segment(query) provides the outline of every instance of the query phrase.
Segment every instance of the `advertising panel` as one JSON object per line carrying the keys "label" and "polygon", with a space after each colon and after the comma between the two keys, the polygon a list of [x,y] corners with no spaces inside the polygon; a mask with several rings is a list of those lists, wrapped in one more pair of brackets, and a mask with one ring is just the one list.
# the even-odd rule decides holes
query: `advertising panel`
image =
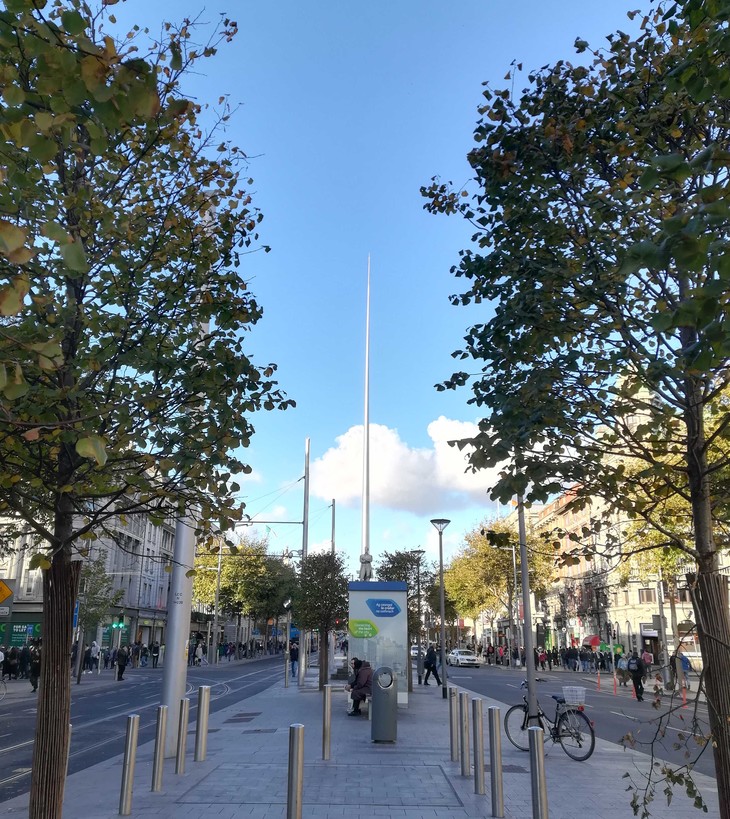
{"label": "advertising panel", "polygon": [[408,693],[407,674],[409,661],[407,623],[407,585],[402,582],[373,582],[355,581],[348,584],[349,595],[348,648],[349,657],[357,657],[370,663],[374,672],[378,667],[387,666],[392,668],[398,680],[398,703],[404,705],[408,704]]}

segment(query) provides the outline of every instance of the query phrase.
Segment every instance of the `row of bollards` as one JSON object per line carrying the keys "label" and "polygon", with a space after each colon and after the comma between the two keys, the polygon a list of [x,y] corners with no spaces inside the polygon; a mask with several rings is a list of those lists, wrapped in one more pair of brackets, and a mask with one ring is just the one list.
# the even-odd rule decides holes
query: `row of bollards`
{"label": "row of bollards", "polygon": [[[449,714],[451,762],[461,762],[461,775],[467,777],[471,775],[469,740],[469,694],[465,692],[458,693],[452,686],[449,690]],[[544,739],[543,728],[531,726],[528,730],[531,773],[533,819],[548,819],[548,805],[544,758]],[[500,707],[490,706],[488,710],[488,719],[492,808],[492,817],[504,818],[504,802],[501,737]],[[481,699],[475,698],[472,702],[473,760],[475,779],[474,784],[475,794],[485,795],[483,714]]]}
{"label": "row of bollards", "polygon": [[[135,768],[140,718],[138,714],[128,715],[119,805],[119,815],[128,816],[131,812]],[[152,771],[151,791],[158,792],[162,790],[166,728],[168,715],[168,706],[160,705],[157,710],[157,719]],[[207,738],[210,707],[210,686],[200,686],[198,690],[198,708],[196,724],[195,761],[205,761],[207,752]],[[189,719],[190,701],[187,697],[180,701],[180,709],[176,753],[175,774],[182,775],[185,770],[185,756],[187,744],[187,728]]]}

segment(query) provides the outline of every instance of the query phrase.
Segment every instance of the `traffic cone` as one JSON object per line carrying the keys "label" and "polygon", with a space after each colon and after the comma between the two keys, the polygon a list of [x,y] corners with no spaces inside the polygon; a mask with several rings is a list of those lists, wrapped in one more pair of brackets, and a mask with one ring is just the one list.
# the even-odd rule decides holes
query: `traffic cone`
{"label": "traffic cone", "polygon": [[601,687],[601,677],[600,670],[598,670],[597,675],[597,690],[600,691]]}
{"label": "traffic cone", "polygon": [[631,691],[631,695],[633,699],[636,699],[636,694],[635,689],[632,682]]}
{"label": "traffic cone", "polygon": [[613,691],[614,697],[617,693],[617,678],[615,674],[613,676]]}

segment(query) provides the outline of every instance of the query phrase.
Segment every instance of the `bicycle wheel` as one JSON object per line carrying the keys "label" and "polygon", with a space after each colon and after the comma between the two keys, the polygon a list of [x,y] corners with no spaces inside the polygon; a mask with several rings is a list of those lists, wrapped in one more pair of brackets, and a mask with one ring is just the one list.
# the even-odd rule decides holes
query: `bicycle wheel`
{"label": "bicycle wheel", "polygon": [[515,705],[506,712],[504,719],[504,726],[507,737],[512,744],[521,751],[529,751],[529,742],[527,728],[527,709],[525,705]]}
{"label": "bicycle wheel", "polygon": [[577,761],[585,761],[592,755],[595,745],[595,734],[590,721],[583,712],[575,710],[563,711],[558,720],[557,727],[558,738],[563,749],[568,756]]}

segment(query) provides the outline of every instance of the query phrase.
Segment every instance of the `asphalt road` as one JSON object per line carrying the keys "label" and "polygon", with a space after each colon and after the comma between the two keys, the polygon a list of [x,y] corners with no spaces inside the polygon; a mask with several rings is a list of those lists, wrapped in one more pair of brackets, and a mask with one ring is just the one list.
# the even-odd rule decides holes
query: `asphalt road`
{"label": "asphalt road", "polygon": [[[632,687],[619,686],[614,696],[612,676],[603,674],[601,678],[601,690],[597,690],[596,675],[568,672],[542,672],[538,675],[546,681],[538,684],[538,698],[545,712],[552,718],[554,714],[554,705],[550,694],[562,694],[562,685],[578,685],[586,687],[586,715],[593,721],[596,737],[620,744],[629,733],[634,739],[634,748],[678,765],[683,765],[696,758],[695,770],[711,776],[716,776],[711,748],[695,738],[692,733],[692,721],[696,717],[698,735],[706,734],[709,730],[706,704],[694,702],[693,691],[689,694],[687,708],[681,708],[681,698],[672,700],[669,695],[663,696],[659,705],[654,704],[653,686],[646,685],[644,702],[638,702],[631,697]],[[523,694],[520,688],[525,670],[496,667],[458,668],[448,666],[449,682],[500,701],[508,706],[521,702]]]}
{"label": "asphalt road", "polygon": [[[148,668],[128,669],[123,680],[117,683],[111,670],[95,674],[83,675],[79,686],[72,679],[72,736],[69,772],[74,773],[123,752],[127,714],[140,713],[139,745],[155,738],[156,708],[159,704],[163,670]],[[30,693],[30,684],[25,680],[8,682],[8,695],[0,704],[0,803],[29,791],[36,713],[35,694]],[[248,661],[224,663],[216,667],[188,668],[187,694],[191,699],[191,725],[197,717],[197,688],[201,685],[211,685],[211,713],[266,689],[284,675],[282,655]],[[100,783],[100,787],[109,787],[111,795],[115,798],[119,783]]]}

